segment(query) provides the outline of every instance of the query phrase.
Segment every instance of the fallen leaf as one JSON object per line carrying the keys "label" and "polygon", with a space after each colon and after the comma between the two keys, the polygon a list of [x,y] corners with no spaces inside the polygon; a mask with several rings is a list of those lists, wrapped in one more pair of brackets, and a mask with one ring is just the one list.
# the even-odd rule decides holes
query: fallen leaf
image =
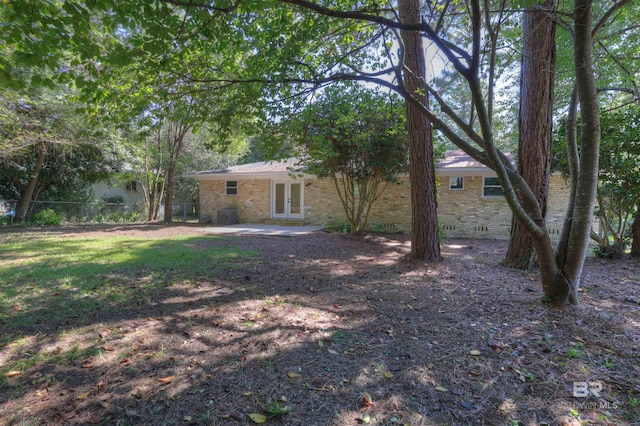
{"label": "fallen leaf", "polygon": [[364,414],[361,422],[366,424],[370,422],[371,418],[369,413],[368,412]]}
{"label": "fallen leaf", "polygon": [[361,411],[367,410],[375,405],[372,400],[371,395],[366,392],[365,391],[362,395],[362,400]]}
{"label": "fallen leaf", "polygon": [[435,389],[440,392],[447,392],[450,391],[446,388],[440,386],[436,386]]}
{"label": "fallen leaf", "polygon": [[159,378],[158,381],[159,382],[163,384],[167,384],[171,383],[174,378],[174,376],[166,376],[168,377]]}
{"label": "fallen leaf", "polygon": [[575,336],[574,339],[574,340],[584,343],[586,343],[586,341],[580,337],[579,336]]}
{"label": "fallen leaf", "polygon": [[393,378],[393,374],[389,371],[387,371],[384,373],[386,378],[390,379]]}
{"label": "fallen leaf", "polygon": [[94,366],[92,362],[86,362],[84,363],[83,363],[81,367],[85,369],[92,369]]}
{"label": "fallen leaf", "polygon": [[104,381],[100,381],[97,385],[97,389],[100,391],[104,391],[106,387],[106,385]]}
{"label": "fallen leaf", "polygon": [[319,347],[323,347],[324,346],[324,342],[321,340],[320,339],[317,343]]}
{"label": "fallen leaf", "polygon": [[252,392],[250,391],[246,392],[243,393],[244,396],[248,396],[252,394]]}
{"label": "fallen leaf", "polygon": [[468,353],[473,356],[477,356],[481,355],[481,352],[478,350],[472,350]]}
{"label": "fallen leaf", "polygon": [[21,371],[17,370],[12,370],[3,374],[4,377],[8,378],[12,378],[17,376],[21,374]]}
{"label": "fallen leaf", "polygon": [[249,416],[249,418],[255,423],[260,424],[266,422],[267,418],[263,415],[258,413],[251,413],[247,415]]}
{"label": "fallen leaf", "polygon": [[291,373],[287,373],[287,376],[290,378],[300,378],[301,376],[301,375],[297,373],[293,373],[289,372]]}
{"label": "fallen leaf", "polygon": [[86,398],[91,393],[88,391],[77,395],[76,398],[78,400],[80,400]]}
{"label": "fallen leaf", "polygon": [[103,350],[108,351],[114,351],[117,349],[113,346],[109,346],[105,345],[103,346]]}
{"label": "fallen leaf", "polygon": [[330,349],[328,349],[328,353],[332,354],[333,355],[338,355],[339,353],[334,350]]}
{"label": "fallen leaf", "polygon": [[192,420],[192,416],[185,416],[184,415],[183,420],[187,422],[191,422]]}
{"label": "fallen leaf", "polygon": [[92,415],[88,420],[89,423],[94,424],[99,424],[102,420],[102,418],[96,415]]}

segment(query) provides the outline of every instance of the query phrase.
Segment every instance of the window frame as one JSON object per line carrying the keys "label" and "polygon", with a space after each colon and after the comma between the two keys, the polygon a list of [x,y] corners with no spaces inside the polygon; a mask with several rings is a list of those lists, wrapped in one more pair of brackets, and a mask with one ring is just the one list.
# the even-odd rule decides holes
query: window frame
{"label": "window frame", "polygon": [[[450,176],[449,179],[449,190],[455,191],[459,191],[464,189],[464,177],[462,176]],[[452,182],[455,178],[456,182],[455,180],[455,186],[452,185]]]}
{"label": "window frame", "polygon": [[[492,177],[483,177],[482,194],[482,198],[487,198],[500,199],[504,198],[504,193],[502,188],[499,182],[499,178],[494,176]],[[500,190],[500,194],[487,194],[485,190],[489,188],[490,189],[494,189],[498,188]],[[487,179],[493,179],[497,180],[497,185],[495,184],[487,185]]]}
{"label": "window frame", "polygon": [[[238,194],[238,189],[239,185],[237,180],[228,180],[226,181],[225,182],[225,195],[230,196],[237,196]],[[229,184],[233,184],[231,183],[235,184],[234,186]]]}
{"label": "window frame", "polygon": [[127,182],[125,186],[125,189],[127,193],[137,193],[137,181],[133,180],[128,182]]}

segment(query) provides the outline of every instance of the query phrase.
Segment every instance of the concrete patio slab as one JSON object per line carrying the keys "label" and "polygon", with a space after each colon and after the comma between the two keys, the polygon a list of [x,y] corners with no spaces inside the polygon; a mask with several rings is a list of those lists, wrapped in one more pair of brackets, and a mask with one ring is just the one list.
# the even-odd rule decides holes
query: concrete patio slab
{"label": "concrete patio slab", "polygon": [[202,232],[214,234],[229,234],[252,235],[263,235],[289,237],[293,237],[316,232],[324,228],[320,226],[285,226],[277,225],[255,224],[237,224],[235,225],[214,226],[210,227],[202,228]]}

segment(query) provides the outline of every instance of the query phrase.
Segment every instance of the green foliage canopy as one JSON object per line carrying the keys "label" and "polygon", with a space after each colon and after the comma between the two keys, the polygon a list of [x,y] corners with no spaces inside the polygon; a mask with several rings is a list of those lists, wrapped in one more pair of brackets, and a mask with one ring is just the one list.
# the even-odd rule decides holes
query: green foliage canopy
{"label": "green foliage canopy", "polygon": [[403,101],[394,95],[386,94],[378,90],[366,89],[356,84],[337,84],[329,87],[301,112],[292,130],[298,137],[307,155],[303,160],[309,171],[321,178],[340,174],[350,176],[355,182],[378,176],[386,181],[393,181],[398,173],[407,172],[406,121]]}
{"label": "green foliage canopy", "polygon": [[[592,233],[592,236],[606,252],[612,242],[616,246],[615,250],[622,250],[628,243],[630,236],[628,232],[631,218],[640,204],[640,138],[640,108],[636,105],[628,105],[626,107],[601,113],[601,129],[602,135],[599,160],[599,179],[595,214],[600,223],[600,233]],[[569,167],[564,146],[565,128],[562,124],[555,133],[554,148],[553,169],[568,176]]]}

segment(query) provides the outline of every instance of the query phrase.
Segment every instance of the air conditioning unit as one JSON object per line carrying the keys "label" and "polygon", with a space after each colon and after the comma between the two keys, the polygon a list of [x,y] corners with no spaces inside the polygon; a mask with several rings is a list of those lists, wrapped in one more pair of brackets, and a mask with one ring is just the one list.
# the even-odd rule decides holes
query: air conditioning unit
{"label": "air conditioning unit", "polygon": [[237,210],[233,209],[221,209],[217,211],[217,225],[230,225],[238,223],[238,219]]}

